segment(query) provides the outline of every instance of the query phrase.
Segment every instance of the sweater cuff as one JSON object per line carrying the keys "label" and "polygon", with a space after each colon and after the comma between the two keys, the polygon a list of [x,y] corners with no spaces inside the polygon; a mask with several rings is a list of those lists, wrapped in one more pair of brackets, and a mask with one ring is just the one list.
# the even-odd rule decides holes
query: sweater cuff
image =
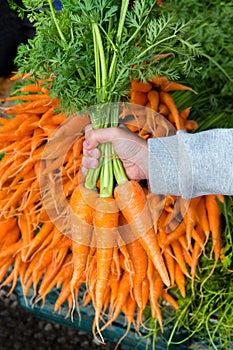
{"label": "sweater cuff", "polygon": [[[176,135],[167,137],[148,139],[148,146],[149,155],[148,164],[148,170],[150,189],[152,193],[159,194],[167,194],[181,196],[184,198],[191,198],[193,189],[192,184],[192,170],[189,156],[184,148],[180,144],[181,141],[179,135],[183,133],[179,131]],[[179,153],[182,148],[182,155]],[[181,155],[183,162],[180,161]]]}

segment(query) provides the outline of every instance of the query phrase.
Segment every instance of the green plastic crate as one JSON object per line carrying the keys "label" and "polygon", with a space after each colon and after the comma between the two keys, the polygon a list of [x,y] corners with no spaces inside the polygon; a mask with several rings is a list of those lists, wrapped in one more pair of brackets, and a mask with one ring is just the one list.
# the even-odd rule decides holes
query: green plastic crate
{"label": "green plastic crate", "polygon": [[[18,296],[21,307],[26,310],[32,313],[36,316],[50,322],[54,322],[80,331],[84,331],[92,336],[92,324],[94,316],[94,307],[90,304],[84,307],[82,306],[80,300],[80,308],[81,320],[79,319],[77,314],[75,312],[72,321],[70,317],[67,317],[68,305],[64,304],[58,312],[54,312],[54,305],[60,291],[55,289],[50,293],[49,293],[43,306],[43,308],[40,303],[32,304],[31,297],[33,294],[33,290],[30,291],[26,301],[20,284],[19,282],[16,287],[16,292]],[[185,329],[174,335],[173,340],[173,344],[168,347],[166,341],[169,337],[172,329],[172,325],[169,325],[169,327],[165,328],[163,334],[157,333],[156,344],[154,341],[152,336],[149,337],[145,330],[141,329],[141,335],[138,335],[132,327],[127,336],[122,340],[121,345],[137,350],[163,350],[167,349],[172,350],[215,350],[217,349],[210,346],[207,341],[201,341],[197,337],[189,338],[188,333]],[[102,332],[104,339],[114,344],[125,334],[126,327],[124,315],[120,315],[116,321],[112,325]],[[233,349],[233,345],[229,344],[229,350]],[[84,291],[81,290],[80,297],[81,298]],[[224,350],[220,347],[216,347],[220,350]]]}

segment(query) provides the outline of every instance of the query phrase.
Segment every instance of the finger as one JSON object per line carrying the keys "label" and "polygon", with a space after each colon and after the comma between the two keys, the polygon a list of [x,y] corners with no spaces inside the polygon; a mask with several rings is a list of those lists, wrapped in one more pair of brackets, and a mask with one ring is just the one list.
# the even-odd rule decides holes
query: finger
{"label": "finger", "polygon": [[87,175],[88,169],[86,167],[82,166],[81,169],[82,174],[85,176]]}
{"label": "finger", "polygon": [[85,148],[83,148],[83,152],[84,156],[90,157],[93,158],[99,158],[100,156],[100,150],[97,148],[96,148],[89,150]]}
{"label": "finger", "polygon": [[86,168],[97,168],[99,164],[99,163],[98,159],[84,156],[82,159],[82,166]]}

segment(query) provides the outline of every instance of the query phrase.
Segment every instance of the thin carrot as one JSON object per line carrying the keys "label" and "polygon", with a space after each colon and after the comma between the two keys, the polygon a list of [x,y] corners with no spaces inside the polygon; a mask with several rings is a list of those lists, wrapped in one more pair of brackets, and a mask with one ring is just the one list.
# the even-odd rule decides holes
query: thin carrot
{"label": "thin carrot", "polygon": [[92,231],[93,230],[92,219],[94,204],[98,194],[94,191],[87,189],[80,183],[73,192],[70,199],[70,205],[72,212],[71,232],[74,270],[71,282],[71,290],[75,287],[85,270],[88,256],[90,248]]}
{"label": "thin carrot", "polygon": [[210,234],[210,230],[209,223],[207,215],[206,204],[205,197],[203,196],[200,200],[197,206],[197,220],[200,225],[202,228],[205,234],[206,238],[206,242],[207,242]]}
{"label": "thin carrot", "polygon": [[179,90],[184,91],[190,91],[195,93],[196,94],[197,94],[195,90],[190,87],[180,83],[173,81],[169,81],[168,83],[162,84],[161,85],[161,89],[166,92]]}
{"label": "thin carrot", "polygon": [[180,116],[183,120],[187,120],[187,119],[189,116],[191,111],[191,107],[188,107],[186,108],[181,111],[180,112]]}
{"label": "thin carrot", "polygon": [[[126,271],[125,270],[119,282],[119,285],[117,299],[116,299],[114,311],[110,318],[101,329],[102,330],[106,329],[112,322],[116,320],[124,305],[129,295],[130,295],[131,285],[130,280],[131,282],[130,274]],[[95,321],[93,324],[93,327],[95,327]]]}
{"label": "thin carrot", "polygon": [[176,263],[175,266],[175,281],[183,298],[187,297],[186,296],[186,287],[185,289],[186,281],[185,276],[182,271],[178,263]]}
{"label": "thin carrot", "polygon": [[175,102],[173,98],[168,92],[160,91],[159,94],[159,98],[160,102],[166,105],[172,114],[173,118],[174,118],[174,122],[177,130],[180,130],[180,123],[179,112],[176,106]]}
{"label": "thin carrot", "polygon": [[116,239],[118,223],[118,211],[116,203],[114,198],[106,198],[98,197],[95,203],[95,209],[93,213],[94,232],[96,236],[97,248],[97,277],[96,282],[94,302],[95,312],[95,324],[102,341],[104,341],[100,332],[99,319],[100,319],[104,301],[103,297],[106,286],[106,282],[109,277],[111,268],[111,264],[113,256],[114,245],[116,244]]}
{"label": "thin carrot", "polygon": [[48,221],[44,223],[37,234],[33,239],[30,245],[27,253],[25,259],[29,259],[31,256],[35,251],[43,242],[44,240],[47,236],[52,230],[54,228],[54,224],[52,222]]}
{"label": "thin carrot", "polygon": [[170,294],[165,290],[163,290],[161,294],[162,298],[171,305],[177,310],[179,309],[179,306],[177,302],[171,294]]}
{"label": "thin carrot", "polygon": [[144,248],[147,253],[148,257],[152,260],[154,265],[158,270],[165,285],[170,286],[170,281],[166,266],[163,259],[161,251],[159,246],[157,237],[153,227],[153,223],[148,206],[147,199],[145,194],[142,188],[138,182],[132,180],[120,185],[115,188],[114,193],[118,206],[122,213],[125,218],[131,227],[132,232],[135,236],[135,239],[139,239],[139,241]]}
{"label": "thin carrot", "polygon": [[150,301],[152,316],[157,318],[161,328],[161,330],[163,330],[162,319],[162,314],[160,309],[159,300],[160,296],[161,298],[162,290],[164,285],[162,280],[160,276],[149,260],[147,275],[148,275],[149,285],[149,289]]}
{"label": "thin carrot", "polygon": [[174,253],[175,258],[183,274],[189,277],[189,272],[188,272],[186,264],[183,256],[183,252],[180,244],[178,240],[174,240],[171,244],[172,249]]}
{"label": "thin carrot", "polygon": [[220,200],[222,202],[224,199],[224,197],[220,195],[206,195],[205,198],[207,212],[212,239],[212,243],[211,256],[214,251],[215,259],[215,263],[219,259],[222,245],[221,232],[221,214],[219,206],[216,199]]}
{"label": "thin carrot", "polygon": [[21,251],[21,255],[22,261],[26,262],[26,256],[28,248],[29,245],[33,238],[34,234],[30,220],[30,218],[27,212],[25,212],[18,216],[18,223],[21,234],[22,239],[23,243],[23,247]]}

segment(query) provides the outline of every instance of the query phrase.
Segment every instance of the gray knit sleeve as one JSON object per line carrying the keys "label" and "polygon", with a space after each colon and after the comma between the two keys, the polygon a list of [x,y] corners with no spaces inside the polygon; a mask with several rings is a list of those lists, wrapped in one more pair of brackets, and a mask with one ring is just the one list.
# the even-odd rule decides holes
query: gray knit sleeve
{"label": "gray knit sleeve", "polygon": [[192,134],[182,131],[178,131],[176,135],[167,137],[150,139],[148,140],[149,158],[149,178],[150,188],[153,193],[160,194],[168,194],[181,196],[185,199],[208,194],[214,194],[233,195],[233,129],[213,129],[210,130]]}

